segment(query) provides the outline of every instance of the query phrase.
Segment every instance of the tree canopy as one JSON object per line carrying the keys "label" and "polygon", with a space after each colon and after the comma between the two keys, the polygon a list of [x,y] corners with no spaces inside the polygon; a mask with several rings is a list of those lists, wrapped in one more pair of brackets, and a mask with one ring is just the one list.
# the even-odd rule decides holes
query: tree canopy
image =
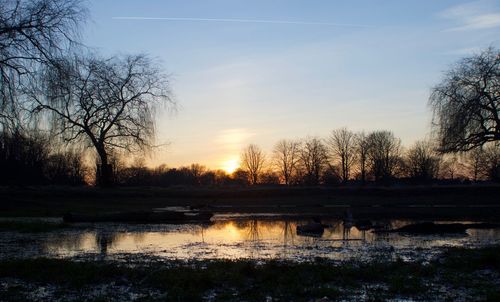
{"label": "tree canopy", "polygon": [[479,54],[465,58],[458,62],[451,70],[447,72],[442,82],[433,88],[430,98],[430,104],[434,112],[433,122],[439,143],[439,150],[446,153],[451,152],[467,151],[483,145],[488,142],[500,140],[500,50],[490,47]]}
{"label": "tree canopy", "polygon": [[0,5],[0,121],[5,129],[10,124],[19,124],[16,119],[19,107],[18,99],[22,92],[19,88],[24,81],[33,81],[37,70],[42,65],[47,65],[55,58],[59,56],[72,45],[78,44],[79,25],[84,22],[87,12],[81,1],[75,0],[1,0]]}
{"label": "tree canopy", "polygon": [[81,142],[92,146],[97,153],[101,166],[100,176],[104,185],[111,183],[112,178],[108,155],[114,150],[138,151],[150,146],[154,137],[154,112],[157,105],[171,104],[168,78],[155,61],[145,55],[131,55],[118,57],[104,58],[96,56],[74,56],[61,59],[55,64],[48,65],[40,80],[33,83],[29,95],[33,105],[32,112],[50,115],[51,128],[67,142]]}

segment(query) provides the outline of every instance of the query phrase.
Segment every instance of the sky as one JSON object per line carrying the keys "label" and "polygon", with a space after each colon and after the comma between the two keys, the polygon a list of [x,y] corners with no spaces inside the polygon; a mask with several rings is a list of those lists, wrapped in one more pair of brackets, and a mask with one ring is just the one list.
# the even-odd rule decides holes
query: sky
{"label": "sky", "polygon": [[147,158],[149,165],[167,164],[170,168],[198,162],[210,168],[230,170],[236,166],[242,149],[250,143],[258,144],[268,154],[279,139],[298,139],[310,136],[327,137],[333,129],[346,127],[354,131],[391,130],[406,146],[429,136],[432,115],[427,103],[431,88],[439,82],[445,72],[458,60],[489,46],[500,47],[500,1],[397,0],[391,1],[275,0],[175,1],[89,0],[90,18],[82,36],[86,45],[106,55],[146,53],[159,59],[170,76],[172,93],[177,104],[176,110],[161,110],[157,117],[157,145],[163,145]]}

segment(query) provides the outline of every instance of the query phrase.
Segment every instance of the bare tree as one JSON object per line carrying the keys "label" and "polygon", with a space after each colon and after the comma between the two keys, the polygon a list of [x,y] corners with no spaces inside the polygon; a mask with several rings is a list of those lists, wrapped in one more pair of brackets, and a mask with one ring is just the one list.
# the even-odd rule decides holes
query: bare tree
{"label": "bare tree", "polygon": [[278,173],[270,169],[267,169],[260,174],[260,182],[261,184],[270,185],[279,185],[280,183],[280,177]]}
{"label": "bare tree", "polygon": [[83,22],[87,15],[86,9],[81,5],[82,1],[74,0],[1,0],[0,5],[0,120],[5,128],[9,126],[6,122],[13,123],[19,123],[15,119],[18,115],[18,98],[21,92],[18,88],[25,81],[32,81],[35,74],[40,65],[50,64],[53,59],[58,56],[71,45],[77,44],[79,24]]}
{"label": "bare tree", "polygon": [[416,179],[423,180],[429,180],[433,179],[438,176],[440,161],[440,156],[436,152],[434,147],[431,142],[425,141],[418,141],[407,151],[406,158],[406,164],[408,171],[409,176]]}
{"label": "bare tree", "polygon": [[145,55],[131,55],[122,57],[115,57],[104,59],[95,56],[66,58],[47,68],[39,82],[33,83],[30,92],[30,97],[34,104],[33,112],[50,115],[53,130],[67,142],[82,142],[93,147],[99,157],[98,181],[102,186],[111,185],[113,178],[112,168],[109,161],[109,154],[115,150],[124,150],[128,152],[143,151],[152,145],[154,137],[154,112],[158,105],[172,104],[167,77],[156,62]]}
{"label": "bare tree", "polygon": [[488,162],[487,155],[485,151],[481,146],[477,148],[473,149],[467,153],[467,159],[466,157],[467,166],[469,171],[469,175],[472,177],[473,181],[477,181],[488,177]]}
{"label": "bare tree", "polygon": [[316,137],[311,137],[306,139],[305,139],[301,149],[300,156],[300,164],[304,171],[305,183],[312,185],[318,185],[323,172],[327,166],[328,163],[327,158],[327,152],[326,148],[320,139]]}
{"label": "bare tree", "polygon": [[371,170],[376,180],[389,179],[393,177],[396,170],[400,155],[400,147],[401,143],[399,139],[395,137],[393,133],[389,131],[374,131],[368,135],[369,149],[368,155],[371,167]]}
{"label": "bare tree", "polygon": [[241,156],[241,161],[243,166],[248,173],[250,179],[250,183],[253,185],[258,184],[259,176],[263,168],[265,160],[265,156],[262,150],[256,145],[250,143],[244,150]]}
{"label": "bare tree", "polygon": [[433,121],[442,152],[452,152],[467,151],[482,145],[488,142],[500,140],[500,51],[491,47],[477,55],[463,59],[445,75],[444,79],[440,84],[433,88],[430,98],[430,104],[434,112]]}
{"label": "bare tree", "polygon": [[496,181],[500,181],[500,144],[496,143],[490,143],[485,146],[484,150],[486,154],[486,158],[487,162],[486,162],[488,169],[488,175],[491,180]]}
{"label": "bare tree", "polygon": [[300,142],[291,140],[280,140],[275,146],[273,152],[273,159],[274,163],[278,170],[280,177],[286,185],[290,185],[293,177],[296,171],[299,159],[300,153]]}
{"label": "bare tree", "polygon": [[366,181],[368,156],[370,144],[368,137],[365,133],[366,132],[361,132],[356,135],[356,149],[359,167],[360,176],[363,183]]}
{"label": "bare tree", "polygon": [[440,169],[439,170],[440,178],[453,180],[458,179],[465,178],[465,176],[463,172],[465,172],[465,167],[464,165],[454,153],[452,156],[445,156],[444,160],[441,163]]}
{"label": "bare tree", "polygon": [[349,181],[351,168],[355,161],[356,157],[356,143],[356,137],[354,133],[346,128],[339,129],[333,130],[328,140],[327,140],[331,158],[334,163],[338,161],[340,165],[341,176],[343,182]]}
{"label": "bare tree", "polygon": [[44,167],[48,160],[50,153],[50,145],[47,137],[36,132],[25,132],[19,131],[13,132],[0,131],[0,184],[39,184],[43,182],[44,178]]}
{"label": "bare tree", "polygon": [[250,177],[249,173],[247,171],[240,168],[238,168],[233,172],[231,176],[233,180],[237,183],[241,185],[248,185]]}
{"label": "bare tree", "polygon": [[195,163],[189,166],[190,173],[193,179],[194,183],[194,184],[199,185],[201,184],[202,176],[207,172],[207,168],[205,166]]}

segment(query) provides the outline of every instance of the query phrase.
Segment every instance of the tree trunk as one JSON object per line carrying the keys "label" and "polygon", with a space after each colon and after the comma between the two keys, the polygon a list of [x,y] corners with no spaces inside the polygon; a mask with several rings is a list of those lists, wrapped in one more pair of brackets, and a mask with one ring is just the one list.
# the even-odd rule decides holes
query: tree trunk
{"label": "tree trunk", "polygon": [[100,159],[100,165],[99,163],[97,167],[96,180],[97,184],[102,187],[111,187],[114,183],[114,177],[113,172],[112,165],[108,163],[108,157],[106,152],[104,148],[100,149],[99,147],[98,152]]}

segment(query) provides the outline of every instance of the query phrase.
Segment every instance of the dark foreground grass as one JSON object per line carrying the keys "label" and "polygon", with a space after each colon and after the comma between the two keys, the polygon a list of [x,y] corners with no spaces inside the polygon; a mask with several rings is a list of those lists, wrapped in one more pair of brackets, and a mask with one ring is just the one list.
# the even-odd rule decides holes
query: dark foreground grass
{"label": "dark foreground grass", "polygon": [[24,233],[39,233],[55,231],[73,227],[71,225],[64,223],[56,223],[40,221],[0,221],[0,232],[5,231],[14,231]]}
{"label": "dark foreground grass", "polygon": [[484,185],[440,186],[366,187],[284,187],[280,186],[232,187],[119,187],[104,189],[85,187],[0,187],[0,217],[60,217],[69,212],[93,214],[112,211],[139,211],[168,206],[197,206],[206,205],[215,212],[265,213],[293,213],[297,214],[310,213],[327,215],[341,218],[345,208],[349,207],[357,219],[407,218],[424,219],[463,219],[496,221],[500,214],[498,199],[500,192],[500,184]]}
{"label": "dark foreground grass", "polygon": [[[460,298],[466,300],[484,300],[497,301],[500,296],[500,245],[472,250],[452,248],[441,257],[427,264],[398,261],[381,261],[368,263],[352,262],[337,264],[319,259],[310,263],[296,263],[271,261],[260,264],[250,261],[227,261],[173,262],[132,267],[121,264],[105,262],[78,262],[69,260],[51,259],[7,260],[0,262],[0,283],[17,285],[0,287],[0,300],[8,301],[29,298],[29,293],[40,287],[55,289],[49,299],[104,300],[126,300],[132,297],[145,301],[165,300],[170,301],[196,301],[200,300],[235,301],[264,301],[270,298],[281,301],[312,301],[326,296],[331,300],[345,299],[382,300],[393,298],[410,298],[419,300],[454,300]],[[96,286],[102,286],[98,294],[92,293]],[[123,295],[123,287],[128,292],[135,295]],[[102,284],[109,285],[108,290],[103,290]],[[117,293],[122,289],[122,296]]]}

